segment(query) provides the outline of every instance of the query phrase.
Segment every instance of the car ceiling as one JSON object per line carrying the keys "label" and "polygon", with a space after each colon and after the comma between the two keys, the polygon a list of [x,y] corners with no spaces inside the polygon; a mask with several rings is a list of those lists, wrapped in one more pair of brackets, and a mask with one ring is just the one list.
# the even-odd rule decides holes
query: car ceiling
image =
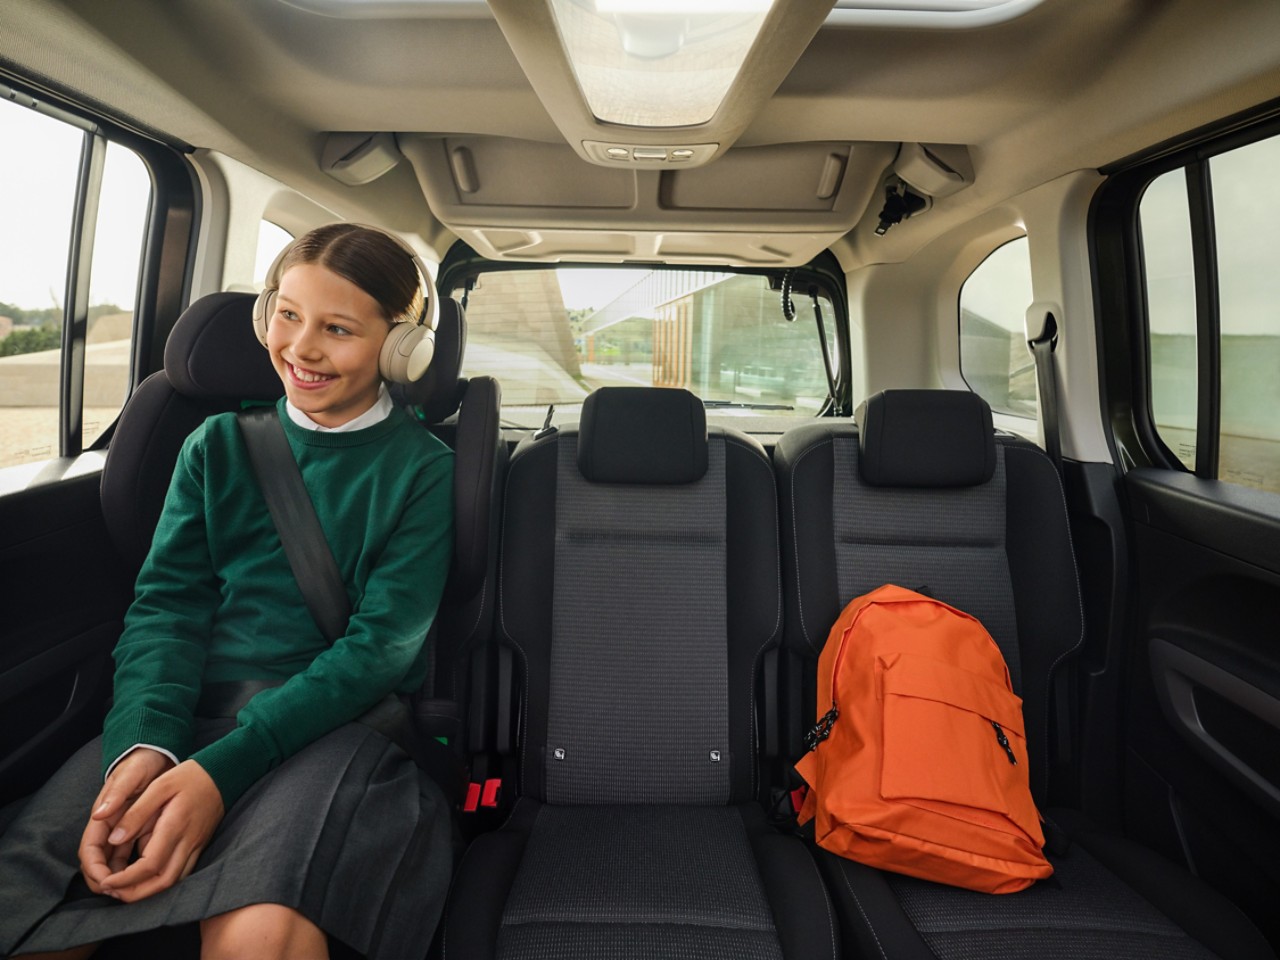
{"label": "car ceiling", "polygon": [[[492,256],[521,260],[659,260],[767,265],[801,263],[842,238],[846,266],[905,258],[945,228],[1039,184],[1076,170],[1100,167],[1208,122],[1280,97],[1280,5],[1271,0],[1208,4],[1194,0],[1050,0],[1003,24],[959,30],[817,25],[826,13],[814,0],[775,0],[797,35],[774,56],[780,86],[734,107],[732,145],[706,167],[670,173],[591,166],[564,140],[564,97],[545,105],[538,94],[554,88],[554,57],[532,84],[524,68],[542,38],[503,0],[492,11],[474,2],[436,3],[431,16],[337,20],[273,0],[6,0],[0,4],[0,67],[168,140],[233,156],[345,216],[373,219],[421,238],[440,252],[457,236]],[[965,186],[882,238],[872,238],[883,186],[902,144],[922,144],[965,177]],[[321,170],[320,159],[330,133],[391,132],[403,157],[387,174],[361,186],[345,186]],[[831,155],[841,163],[840,187],[828,201],[815,201],[811,183]],[[460,188],[454,156],[462,148],[482,187],[468,194]],[[698,142],[698,130],[669,131],[670,142]]]}

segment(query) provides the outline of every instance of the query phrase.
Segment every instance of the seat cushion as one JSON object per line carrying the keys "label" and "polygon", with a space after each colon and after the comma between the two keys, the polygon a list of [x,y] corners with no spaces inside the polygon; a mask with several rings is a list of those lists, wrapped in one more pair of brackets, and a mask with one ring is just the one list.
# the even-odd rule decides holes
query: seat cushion
{"label": "seat cushion", "polygon": [[638,806],[550,806],[522,799],[504,829],[477,839],[463,861],[446,916],[445,958],[497,957],[503,960],[575,960],[676,957],[686,960],[766,960],[835,958],[837,946],[833,914],[814,862],[800,842],[772,831],[758,806],[716,807]]}
{"label": "seat cushion", "polygon": [[1050,855],[1055,875],[1019,893],[993,896],[882,872],[819,850],[823,871],[831,885],[848,948],[858,947],[864,957],[909,960],[1134,960],[1201,960],[1275,957],[1256,929],[1234,906],[1190,874],[1132,843],[1093,831],[1082,818],[1054,818],[1067,828],[1074,841],[1063,855]]}

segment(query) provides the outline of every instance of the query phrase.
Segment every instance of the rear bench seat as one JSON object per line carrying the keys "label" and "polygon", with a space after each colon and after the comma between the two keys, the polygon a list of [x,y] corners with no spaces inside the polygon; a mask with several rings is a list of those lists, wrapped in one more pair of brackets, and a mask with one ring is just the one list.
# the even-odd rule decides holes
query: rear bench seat
{"label": "rear bench seat", "polygon": [[761,657],[780,642],[782,610],[774,475],[761,445],[734,430],[707,430],[702,403],[683,389],[603,388],[586,399],[579,428],[524,441],[512,455],[507,476],[499,577],[497,640],[513,649],[520,676],[519,797],[505,826],[472,842],[455,877],[445,918],[442,957],[517,960],[651,960],[826,960],[838,954],[834,918],[815,863],[801,842],[771,830],[757,802],[756,685]]}
{"label": "rear bench seat", "polygon": [[[834,619],[847,601],[890,581],[913,589],[925,586],[930,594],[980,618],[1000,646],[1024,705],[1033,792],[1043,811],[1047,796],[1051,693],[1055,673],[1082,641],[1083,620],[1065,505],[1058,476],[1048,456],[1029,442],[993,434],[990,410],[979,396],[967,392],[898,390],[877,394],[859,411],[860,430],[847,421],[806,425],[785,433],[774,450],[782,504],[788,644],[813,665]],[[841,918],[846,956],[898,960],[1080,960],[1084,958],[1149,958],[1153,960],[1275,958],[1259,931],[1230,903],[1184,870],[1131,843],[1099,833],[1079,814],[1054,810],[1052,817],[1074,840],[1063,856],[1050,856],[1056,874],[1019,894],[994,897],[882,872],[817,851]]]}

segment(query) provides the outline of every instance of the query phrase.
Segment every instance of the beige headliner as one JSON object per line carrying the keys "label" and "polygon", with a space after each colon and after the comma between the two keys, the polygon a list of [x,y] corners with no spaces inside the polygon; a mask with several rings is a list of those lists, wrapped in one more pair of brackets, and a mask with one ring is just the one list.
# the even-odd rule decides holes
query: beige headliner
{"label": "beige headliner", "polygon": [[[373,219],[421,237],[440,250],[459,235],[491,255],[523,259],[657,259],[748,264],[799,262],[836,242],[846,267],[903,259],[949,227],[1068,171],[1097,167],[1207,122],[1280,96],[1280,4],[1270,0],[1205,3],[1200,0],[1051,0],[1009,24],[963,31],[821,28],[772,96],[737,97],[717,126],[735,146],[704,170],[659,175],[592,167],[565,142],[566,80],[539,74],[538,89],[559,91],[546,109],[504,37],[503,28],[526,51],[540,39],[518,36],[525,18],[503,15],[503,25],[463,2],[432,18],[360,20],[326,18],[271,0],[5,0],[0,5],[0,62],[90,103],[108,103],[125,119],[183,142],[233,156],[345,215]],[[882,180],[899,143],[966,144],[975,182],[882,238],[871,236]],[[337,131],[393,132],[407,157],[391,173],[361,187],[343,186],[319,169],[325,134]],[[487,198],[460,192],[446,150],[464,144]],[[813,175],[832,154],[845,158],[845,178],[828,204],[817,200]],[[783,45],[763,51],[764,72],[782,76],[796,52]]]}

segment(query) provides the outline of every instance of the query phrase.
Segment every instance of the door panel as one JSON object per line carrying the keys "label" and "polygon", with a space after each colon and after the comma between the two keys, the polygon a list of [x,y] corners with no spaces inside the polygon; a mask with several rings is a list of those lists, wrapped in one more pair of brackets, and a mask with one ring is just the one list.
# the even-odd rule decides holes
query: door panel
{"label": "door panel", "polygon": [[1130,661],[1127,733],[1129,763],[1125,775],[1126,827],[1131,834],[1186,864],[1241,905],[1276,944],[1280,928],[1272,908],[1280,888],[1280,577],[1280,497],[1169,471],[1143,468],[1130,471],[1125,480],[1133,520],[1138,602],[1136,641]]}
{"label": "door panel", "polygon": [[99,473],[91,472],[0,496],[0,581],[4,586],[4,628],[0,635],[0,806],[31,791],[51,773],[70,752],[99,732],[104,706],[110,687],[110,655],[131,596],[131,582],[107,535],[98,498]]}

